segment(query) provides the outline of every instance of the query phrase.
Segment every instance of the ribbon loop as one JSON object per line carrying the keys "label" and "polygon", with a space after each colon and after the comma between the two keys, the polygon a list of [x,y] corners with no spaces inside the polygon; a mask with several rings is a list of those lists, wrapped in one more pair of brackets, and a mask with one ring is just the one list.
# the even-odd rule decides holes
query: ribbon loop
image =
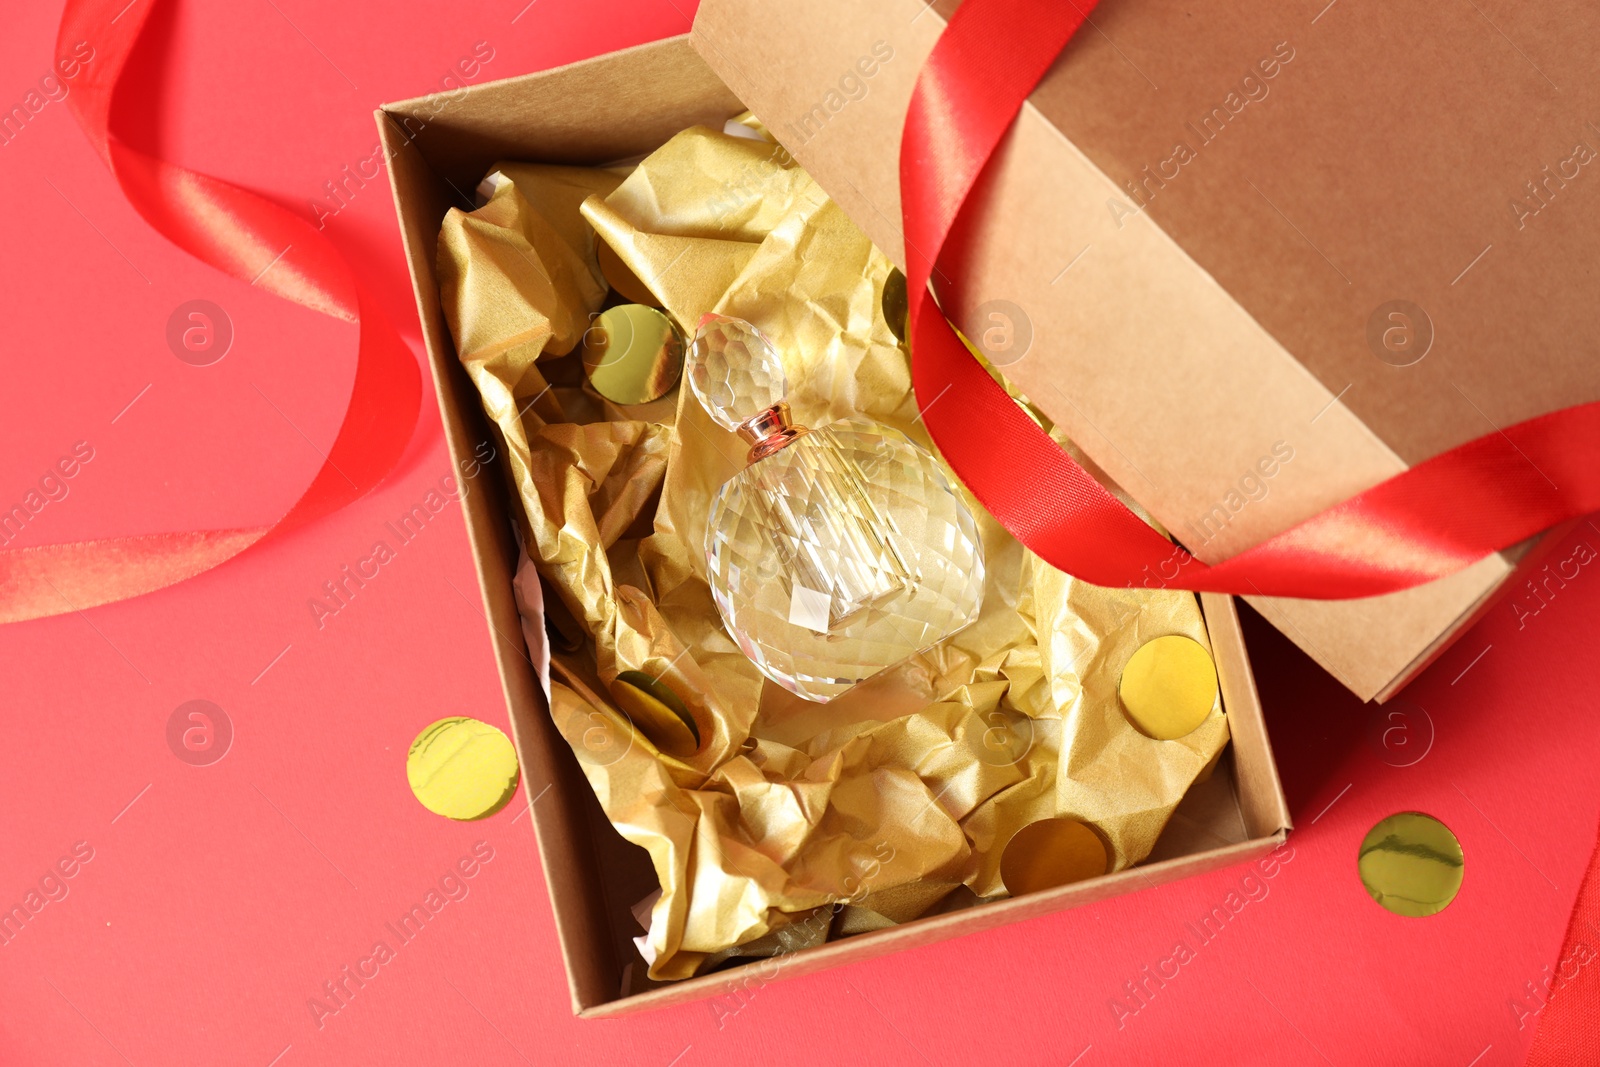
{"label": "ribbon loop", "polygon": [[[377,313],[352,269],[330,240],[303,218],[245,189],[151,156],[119,140],[109,127],[113,95],[153,5],[114,0],[67,0],[55,46],[59,69],[80,72],[66,103],[131,204],[151,226],[196,258],[239,280],[360,327],[356,374],[344,419],[317,475],[287,513],[270,527],[162,533],[25,548],[0,548],[0,623],[39,618],[117,601],[161,589],[219,565],[270,535],[281,534],[350,503],[376,486],[391,470],[412,435],[420,405],[421,383],[416,361],[391,324]],[[76,49],[87,41],[94,61],[81,64]]]}

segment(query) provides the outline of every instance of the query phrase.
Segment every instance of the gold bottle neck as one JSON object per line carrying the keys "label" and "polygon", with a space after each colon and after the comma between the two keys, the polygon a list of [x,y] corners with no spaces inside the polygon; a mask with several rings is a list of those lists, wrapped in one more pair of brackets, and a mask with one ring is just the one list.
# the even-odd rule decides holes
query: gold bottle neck
{"label": "gold bottle neck", "polygon": [[746,461],[752,464],[777,452],[808,432],[806,427],[794,425],[791,421],[789,408],[786,402],[780,401],[747,419],[736,428],[741,438],[751,445]]}

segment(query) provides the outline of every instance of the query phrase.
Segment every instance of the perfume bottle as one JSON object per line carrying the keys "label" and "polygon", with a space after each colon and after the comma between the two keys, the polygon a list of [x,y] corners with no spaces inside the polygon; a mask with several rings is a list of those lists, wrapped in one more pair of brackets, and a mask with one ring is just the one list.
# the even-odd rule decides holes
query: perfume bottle
{"label": "perfume bottle", "polygon": [[805,699],[823,702],[975,621],[984,589],[984,558],[976,521],[935,457],[894,429],[857,415],[811,430],[791,422],[782,362],[770,342],[752,325],[740,319],[708,314],[702,318],[686,364],[690,388],[712,418],[750,443],[748,466],[720,487],[711,504],[705,546],[711,591],[729,634],[766,676]]}

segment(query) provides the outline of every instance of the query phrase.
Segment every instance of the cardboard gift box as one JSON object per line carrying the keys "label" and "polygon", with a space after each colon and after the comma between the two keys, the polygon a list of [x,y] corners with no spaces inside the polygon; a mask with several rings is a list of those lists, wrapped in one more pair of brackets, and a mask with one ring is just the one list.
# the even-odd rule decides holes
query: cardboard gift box
{"label": "cardboard gift box", "polygon": [[[1203,11],[1157,0],[1111,0],[1098,8],[1030,98],[992,170],[960,291],[943,308],[972,339],[995,327],[1015,346],[999,354],[1005,375],[1188,548],[1207,561],[1222,560],[1441,451],[1559,407],[1600,398],[1600,324],[1589,311],[1600,248],[1600,130],[1592,121],[1600,8],[1568,0],[1545,6],[1281,4],[1258,0]],[[891,259],[902,257],[897,147],[915,77],[955,4],[920,0],[703,0],[692,32],[696,49]],[[1390,596],[1339,602],[1252,598],[1261,613],[1363,699],[1385,699],[1434,659],[1538,559],[1526,543],[1437,582]]]}
{"label": "cardboard gift box", "polygon": [[[585,1016],[609,1015],[759,985],[771,980],[1034,916],[1257,857],[1282,844],[1290,823],[1231,599],[1209,594],[1201,598],[1232,740],[1209,779],[1191,789],[1147,861],[1136,868],[1035,894],[942,914],[629,995],[624,971],[638,956],[632,939],[641,929],[630,909],[657,885],[645,852],[625,842],[607,822],[571,750],[552,722],[523,639],[512,582],[518,558],[506,482],[487,456],[494,440],[477,394],[458,360],[441,308],[434,258],[442,220],[451,206],[471,207],[471,191],[492,163],[504,159],[595,165],[647,153],[692,124],[719,127],[746,104],[696,52],[685,36],[541,73],[385,106],[376,116],[390,172],[400,225],[449,446],[466,483],[463,506],[511,721],[571,988],[574,1011]],[[896,51],[879,69],[911,58]],[[874,220],[855,214],[864,229]]]}

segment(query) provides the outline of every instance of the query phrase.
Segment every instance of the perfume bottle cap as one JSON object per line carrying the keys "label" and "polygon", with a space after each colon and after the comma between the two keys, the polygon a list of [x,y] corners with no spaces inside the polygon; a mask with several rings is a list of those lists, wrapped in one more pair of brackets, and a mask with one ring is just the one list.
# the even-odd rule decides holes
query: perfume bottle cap
{"label": "perfume bottle cap", "polygon": [[687,376],[692,390],[712,419],[729,431],[736,431],[753,417],[781,403],[787,390],[782,362],[772,344],[751,324],[741,319],[715,314],[706,314],[701,319],[688,356]]}

